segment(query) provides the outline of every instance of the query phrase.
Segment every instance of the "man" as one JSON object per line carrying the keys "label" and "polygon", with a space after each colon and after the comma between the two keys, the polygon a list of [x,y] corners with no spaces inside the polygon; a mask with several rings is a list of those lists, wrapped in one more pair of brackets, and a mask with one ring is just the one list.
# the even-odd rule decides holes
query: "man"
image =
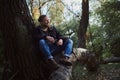
{"label": "man", "polygon": [[40,52],[41,50],[44,55],[44,58],[45,62],[49,64],[49,66],[51,66],[56,69],[59,67],[55,60],[54,59],[53,54],[60,53],[58,52],[64,51],[63,57],[61,58],[60,63],[64,64],[69,66],[73,64],[67,59],[69,59],[71,54],[72,54],[72,49],[73,43],[71,39],[64,38],[63,36],[59,34],[59,33],[56,29],[55,27],[50,26],[50,22],[49,18],[45,15],[41,15],[38,20],[39,21],[41,25],[40,26],[36,28],[35,33],[36,33],[35,37],[37,40],[39,44]]}

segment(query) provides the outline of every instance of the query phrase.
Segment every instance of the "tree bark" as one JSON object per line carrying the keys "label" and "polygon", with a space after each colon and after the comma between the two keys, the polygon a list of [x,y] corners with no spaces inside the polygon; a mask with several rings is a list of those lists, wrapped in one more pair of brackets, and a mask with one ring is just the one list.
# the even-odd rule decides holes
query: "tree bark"
{"label": "tree bark", "polygon": [[88,25],[89,17],[89,0],[82,0],[82,14],[79,27],[78,32],[78,47],[82,48],[86,48],[86,33]]}
{"label": "tree bark", "polygon": [[38,79],[40,80],[41,78],[39,70],[40,69],[36,66],[35,61],[35,55],[32,42],[32,32],[33,22],[31,17],[25,0],[0,0],[0,18],[1,18],[0,29],[2,33],[3,37],[4,45],[4,55],[6,60],[5,61],[5,67],[3,75],[3,80],[38,80]]}

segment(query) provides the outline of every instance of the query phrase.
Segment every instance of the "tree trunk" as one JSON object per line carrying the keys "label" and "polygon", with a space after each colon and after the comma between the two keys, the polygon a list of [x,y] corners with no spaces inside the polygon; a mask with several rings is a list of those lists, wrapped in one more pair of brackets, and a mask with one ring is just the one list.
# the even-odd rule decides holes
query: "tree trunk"
{"label": "tree trunk", "polygon": [[0,29],[2,33],[4,42],[4,49],[5,63],[5,67],[3,75],[3,80],[36,80],[41,79],[39,68],[36,66],[35,61],[35,55],[32,42],[32,32],[33,22],[31,17],[25,0],[0,0],[0,19],[1,17]]}
{"label": "tree trunk", "polygon": [[78,47],[85,48],[86,48],[86,33],[88,25],[89,17],[89,0],[82,0],[82,14],[80,22],[80,25],[78,31]]}

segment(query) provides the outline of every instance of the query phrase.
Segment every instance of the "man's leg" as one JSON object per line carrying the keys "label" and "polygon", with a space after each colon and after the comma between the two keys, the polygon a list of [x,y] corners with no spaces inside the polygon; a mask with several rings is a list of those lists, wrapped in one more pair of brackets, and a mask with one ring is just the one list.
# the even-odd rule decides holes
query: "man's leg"
{"label": "man's leg", "polygon": [[63,45],[64,54],[60,61],[60,63],[65,64],[63,65],[71,66],[72,64],[71,60],[70,62],[69,60],[71,53],[72,55],[73,42],[71,39],[68,39]]}
{"label": "man's leg", "polygon": [[70,39],[69,39],[64,43],[63,48],[64,46],[64,56],[66,57],[70,57],[70,56],[72,53],[73,45],[73,41]]}
{"label": "man's leg", "polygon": [[73,42],[71,39],[67,39],[69,40],[65,40],[67,41],[62,43],[65,43],[61,46],[53,45],[51,48],[52,51],[50,51],[54,54],[59,53],[63,51],[64,51],[64,55],[62,56],[70,57],[71,53],[72,55]]}
{"label": "man's leg", "polygon": [[40,40],[39,41],[39,46],[41,51],[45,57],[45,59],[53,59],[53,56],[51,55],[50,48],[46,40],[42,39]]}
{"label": "man's leg", "polygon": [[42,39],[40,40],[39,41],[39,46],[41,51],[45,57],[45,61],[49,67],[50,67],[55,70],[56,69],[59,67],[55,60],[54,60],[52,55],[51,54],[50,47],[48,43],[47,44],[46,40]]}

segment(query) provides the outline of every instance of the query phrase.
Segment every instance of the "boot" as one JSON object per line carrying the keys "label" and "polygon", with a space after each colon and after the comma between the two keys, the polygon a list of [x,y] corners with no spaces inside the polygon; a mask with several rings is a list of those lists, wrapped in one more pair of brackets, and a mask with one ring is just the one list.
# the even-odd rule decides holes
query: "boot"
{"label": "boot", "polygon": [[59,66],[55,60],[53,59],[48,59],[46,62],[47,65],[54,70],[58,69],[59,67]]}
{"label": "boot", "polygon": [[68,66],[72,66],[72,63],[69,59],[69,57],[62,57],[59,62],[64,65]]}

